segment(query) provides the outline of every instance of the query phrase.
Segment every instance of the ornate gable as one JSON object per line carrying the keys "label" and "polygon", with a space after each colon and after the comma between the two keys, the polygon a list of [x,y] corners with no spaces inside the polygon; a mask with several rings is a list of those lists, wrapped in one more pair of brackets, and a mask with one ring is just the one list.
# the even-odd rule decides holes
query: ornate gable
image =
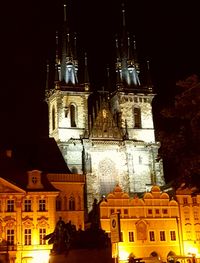
{"label": "ornate gable", "polygon": [[114,139],[121,140],[122,140],[123,137],[121,132],[119,128],[117,126],[114,120],[111,112],[106,102],[103,102],[101,107],[98,113],[95,121],[91,131],[90,138]]}
{"label": "ornate gable", "polygon": [[24,190],[23,190],[15,185],[16,184],[13,184],[6,180],[2,178],[0,178],[0,194],[3,193],[24,193]]}

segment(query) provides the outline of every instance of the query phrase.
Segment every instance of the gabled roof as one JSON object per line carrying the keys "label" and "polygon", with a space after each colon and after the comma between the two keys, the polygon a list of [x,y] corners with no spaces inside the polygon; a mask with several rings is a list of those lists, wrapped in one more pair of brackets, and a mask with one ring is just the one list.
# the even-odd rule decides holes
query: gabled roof
{"label": "gabled roof", "polygon": [[[47,173],[54,173],[71,174],[57,145],[53,138],[48,138],[44,139],[41,139],[36,142],[19,143],[11,147],[14,149],[0,153],[0,177],[21,188],[27,191],[57,191],[49,181],[47,177]],[[37,170],[41,171],[41,182],[44,188],[40,189],[27,189],[28,181],[28,172],[33,170]]]}
{"label": "gabled roof", "polygon": [[94,124],[91,130],[90,137],[92,139],[105,139],[118,140],[122,140],[123,138],[122,134],[119,128],[116,124],[111,112],[109,108],[108,102],[104,101],[103,101],[101,105],[98,113],[94,122]]}

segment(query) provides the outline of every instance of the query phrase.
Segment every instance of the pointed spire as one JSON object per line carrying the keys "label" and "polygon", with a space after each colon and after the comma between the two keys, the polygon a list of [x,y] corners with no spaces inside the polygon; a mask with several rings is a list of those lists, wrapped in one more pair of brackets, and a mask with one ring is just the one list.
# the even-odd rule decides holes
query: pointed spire
{"label": "pointed spire", "polygon": [[137,56],[136,40],[135,34],[133,37],[133,54],[134,64],[138,73],[139,73],[139,66]]}
{"label": "pointed spire", "polygon": [[122,6],[122,25],[125,29],[126,26],[125,19],[125,5],[123,1]]}
{"label": "pointed spire", "polygon": [[88,67],[87,58],[87,54],[85,51],[85,57],[84,72],[84,76],[85,90],[87,90],[88,91],[90,87],[89,86],[89,78]]}
{"label": "pointed spire", "polygon": [[150,92],[152,92],[153,88],[151,77],[150,70],[150,63],[148,59],[147,62],[147,87]]}
{"label": "pointed spire", "polygon": [[68,21],[67,20],[67,15],[66,8],[66,4],[63,5],[64,9],[63,8],[64,12],[64,22]]}
{"label": "pointed spire", "polygon": [[58,31],[56,31],[56,51],[55,66],[55,82],[58,82],[60,79],[60,62],[59,58],[58,43]]}
{"label": "pointed spire", "polygon": [[77,36],[75,31],[74,36],[74,47],[73,52],[74,58],[76,61],[77,57]]}

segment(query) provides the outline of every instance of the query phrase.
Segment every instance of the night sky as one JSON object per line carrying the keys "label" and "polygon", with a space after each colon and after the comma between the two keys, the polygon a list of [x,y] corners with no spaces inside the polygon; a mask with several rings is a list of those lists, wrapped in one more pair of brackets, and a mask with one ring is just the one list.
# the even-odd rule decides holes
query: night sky
{"label": "night sky", "polygon": [[[46,0],[22,1],[7,4],[3,18],[3,30],[2,38],[3,46],[1,63],[3,67],[1,88],[2,98],[0,107],[1,129],[1,143],[5,143],[20,140],[33,140],[39,136],[48,135],[48,120],[47,107],[44,101],[45,75],[46,61],[52,62],[55,51],[55,32],[62,23],[62,0],[50,1]],[[185,78],[194,73],[198,74],[200,66],[200,48],[199,32],[198,9],[191,0],[187,5],[180,1],[175,1],[176,5],[170,1],[141,1],[127,0],[125,4],[128,31],[136,36],[138,55],[141,66],[145,64],[146,60],[150,60],[152,79],[156,92],[162,99],[173,95],[176,80]],[[119,18],[121,10],[121,1],[117,0],[98,1],[68,0],[70,7],[70,27],[76,31],[80,55],[84,55],[85,50],[88,54],[88,59],[90,78],[93,88],[100,88],[104,83],[105,65],[113,63],[114,36],[118,31],[120,23]]]}

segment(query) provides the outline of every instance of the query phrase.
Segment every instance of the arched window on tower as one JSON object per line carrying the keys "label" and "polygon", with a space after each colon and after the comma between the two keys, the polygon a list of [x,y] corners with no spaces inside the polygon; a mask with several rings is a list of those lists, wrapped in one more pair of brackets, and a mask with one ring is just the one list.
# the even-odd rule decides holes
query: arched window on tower
{"label": "arched window on tower", "polygon": [[76,127],[76,119],[75,121],[76,117],[76,110],[74,105],[72,103],[70,106],[70,117],[71,127]]}
{"label": "arched window on tower", "polygon": [[140,108],[136,107],[135,106],[133,110],[134,116],[134,128],[141,128],[141,112]]}
{"label": "arched window on tower", "polygon": [[52,130],[56,129],[55,128],[55,109],[53,106],[52,111]]}
{"label": "arched window on tower", "polygon": [[70,211],[74,211],[75,209],[75,199],[72,195],[69,200],[69,209]]}

